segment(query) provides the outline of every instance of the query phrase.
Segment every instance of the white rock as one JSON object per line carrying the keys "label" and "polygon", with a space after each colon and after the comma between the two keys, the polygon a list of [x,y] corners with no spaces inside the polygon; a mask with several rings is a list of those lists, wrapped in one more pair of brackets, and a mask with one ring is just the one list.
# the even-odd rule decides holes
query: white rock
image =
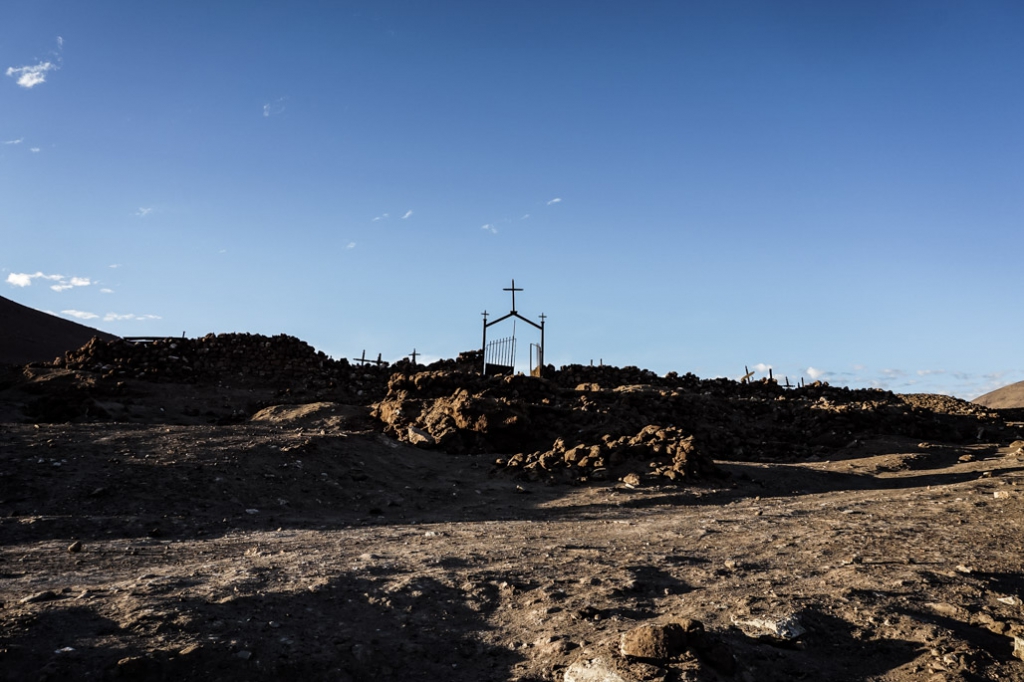
{"label": "white rock", "polygon": [[751,637],[758,638],[765,637],[782,641],[791,641],[799,639],[806,631],[795,614],[779,618],[756,618],[744,621],[733,619],[734,623],[746,634]]}
{"label": "white rock", "polygon": [[636,682],[632,679],[624,677],[601,658],[586,660],[581,660],[571,664],[564,674],[564,682]]}
{"label": "white rock", "polygon": [[411,444],[435,445],[435,438],[427,432],[415,426],[408,426],[408,439]]}

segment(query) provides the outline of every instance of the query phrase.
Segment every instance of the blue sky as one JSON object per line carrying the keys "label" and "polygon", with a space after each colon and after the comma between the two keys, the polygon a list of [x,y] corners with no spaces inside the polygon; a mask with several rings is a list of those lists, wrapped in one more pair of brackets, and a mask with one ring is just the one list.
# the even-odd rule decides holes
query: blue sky
{"label": "blue sky", "polygon": [[[518,311],[531,318],[546,313],[548,363],[595,362],[737,378],[745,366],[791,378],[971,397],[1023,378],[1018,264],[1024,240],[1024,5],[1014,2],[262,2],[7,0],[0,25],[0,295],[122,336],[245,332],[295,335],[336,358],[370,354],[394,361],[415,349],[429,360],[480,347],[482,310],[501,315],[512,307],[504,289],[516,278]],[[519,324],[520,348],[534,340]]]}

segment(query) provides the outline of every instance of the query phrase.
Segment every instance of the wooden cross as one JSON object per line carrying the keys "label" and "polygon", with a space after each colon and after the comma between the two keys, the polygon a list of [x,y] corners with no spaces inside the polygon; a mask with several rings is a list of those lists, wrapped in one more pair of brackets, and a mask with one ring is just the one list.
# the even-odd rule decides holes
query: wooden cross
{"label": "wooden cross", "polygon": [[412,353],[411,352],[412,363],[415,367],[416,364],[417,352],[414,347],[414,349]]}
{"label": "wooden cross", "polygon": [[486,324],[489,313],[485,310],[482,314],[485,325]]}
{"label": "wooden cross", "polygon": [[546,315],[543,313],[542,312],[539,316],[540,321],[541,320],[543,326],[545,319],[546,321]]}
{"label": "wooden cross", "polygon": [[505,288],[502,290],[512,292],[512,307],[511,312],[516,312],[515,297],[515,292],[524,290],[521,288],[516,288],[514,279],[513,277],[511,288]]}

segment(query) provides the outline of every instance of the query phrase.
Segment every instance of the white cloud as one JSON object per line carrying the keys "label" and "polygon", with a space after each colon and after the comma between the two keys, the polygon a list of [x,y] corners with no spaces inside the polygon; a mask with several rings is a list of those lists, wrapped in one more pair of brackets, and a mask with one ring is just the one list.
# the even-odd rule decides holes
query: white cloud
{"label": "white cloud", "polygon": [[25,287],[30,285],[33,279],[44,279],[54,281],[61,281],[65,279],[62,275],[47,275],[41,272],[32,274],[24,273],[13,273],[9,274],[6,281],[14,286]]}
{"label": "white cloud", "polygon": [[114,292],[114,290],[108,288],[100,289],[100,293],[109,294],[115,293]]}
{"label": "white cloud", "polygon": [[44,82],[48,71],[57,70],[59,66],[51,62],[46,61],[33,66],[15,67],[9,67],[6,71],[6,75],[17,78],[17,84],[22,87],[30,89]]}
{"label": "white cloud", "polygon": [[3,144],[6,145],[15,145],[20,144],[23,142],[23,138],[18,138],[20,139],[4,141]]}
{"label": "white cloud", "polygon": [[919,370],[915,373],[919,376],[926,376],[946,374],[946,370]]}
{"label": "white cloud", "polygon": [[350,250],[356,248],[356,242],[350,242],[346,245],[346,249]]}
{"label": "white cloud", "polygon": [[141,315],[131,314],[127,314],[107,313],[102,319],[107,322],[116,321],[138,320],[136,321],[163,319],[159,316],[148,314]]}
{"label": "white cloud", "polygon": [[58,49],[62,49],[64,41],[63,37],[59,36],[57,38]]}
{"label": "white cloud", "polygon": [[61,313],[72,317],[83,320],[87,320],[94,319],[99,317],[99,315],[89,312],[80,311],[76,310],[63,310]]}
{"label": "white cloud", "polygon": [[373,218],[372,221],[375,222],[385,219],[389,218],[389,214],[388,213],[384,213],[381,215]]}
{"label": "white cloud", "polygon": [[550,205],[563,202],[562,201],[561,197],[557,197],[552,199],[547,202],[547,205]]}
{"label": "white cloud", "polygon": [[145,217],[153,211],[153,207],[140,207],[134,215],[138,217]]}
{"label": "white cloud", "polygon": [[88,278],[78,277],[68,278],[62,275],[48,275],[41,272],[37,272],[33,274],[23,273],[10,273],[5,281],[12,286],[25,287],[30,286],[33,279],[42,279],[55,282],[50,288],[58,292],[77,287],[82,287],[89,286],[94,283]]}
{"label": "white cloud", "polygon": [[759,363],[754,365],[752,369],[758,372],[765,373],[772,369],[772,366],[764,363]]}
{"label": "white cloud", "polygon": [[521,218],[521,220],[526,220],[531,218],[531,215],[529,214],[524,214]]}
{"label": "white cloud", "polygon": [[402,217],[403,220],[407,219],[413,215],[413,211],[412,210],[408,210]]}
{"label": "white cloud", "polygon": [[121,264],[110,264],[112,265],[108,266],[109,268],[114,269],[121,267]]}
{"label": "white cloud", "polygon": [[817,380],[822,377],[829,373],[825,370],[819,369],[812,367],[808,367],[806,372],[813,380]]}
{"label": "white cloud", "polygon": [[481,227],[482,230],[491,232],[493,234],[498,234],[498,228],[491,224],[486,224]]}
{"label": "white cloud", "polygon": [[58,292],[63,291],[77,287],[81,287],[90,286],[92,283],[89,278],[73,277],[69,279],[61,278],[58,284],[51,285],[51,289]]}
{"label": "white cloud", "polygon": [[31,153],[38,153],[42,150],[38,147],[33,147],[29,149]]}

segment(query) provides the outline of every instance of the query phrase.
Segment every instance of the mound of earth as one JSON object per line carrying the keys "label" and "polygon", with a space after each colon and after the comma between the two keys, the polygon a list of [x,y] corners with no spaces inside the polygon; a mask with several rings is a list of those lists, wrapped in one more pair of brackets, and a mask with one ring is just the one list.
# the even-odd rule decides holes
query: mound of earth
{"label": "mound of earth", "polygon": [[114,340],[116,336],[24,306],[0,296],[0,364],[21,365],[37,362],[48,362],[84,345],[93,337],[107,341]]}
{"label": "mound of earth", "polygon": [[973,403],[992,409],[1013,409],[1017,410],[1024,409],[1024,381],[1008,385],[974,399]]}

